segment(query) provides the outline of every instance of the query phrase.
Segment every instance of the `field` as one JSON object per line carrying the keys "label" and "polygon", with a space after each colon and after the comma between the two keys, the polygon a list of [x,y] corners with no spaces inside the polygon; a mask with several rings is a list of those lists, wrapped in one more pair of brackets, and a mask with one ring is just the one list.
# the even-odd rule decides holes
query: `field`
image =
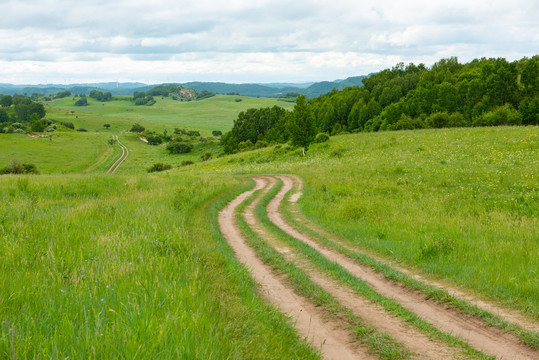
{"label": "field", "polygon": [[[197,145],[190,155],[168,155],[164,146],[147,146],[135,134],[121,133],[137,122],[156,131],[186,127],[210,135],[212,130],[229,130],[239,109],[286,104],[278,101],[220,96],[194,103],[176,103],[160,98],[154,108],[135,107],[122,100],[80,108],[70,107],[72,99],[55,101],[47,116],[54,120],[71,121],[90,132],[57,132],[56,137],[35,139],[24,135],[0,134],[1,162],[16,160],[35,163],[44,176],[0,176],[0,251],[0,358],[104,358],[317,358],[335,348],[358,344],[349,351],[361,358],[406,359],[441,354],[462,358],[520,357],[534,359],[539,345],[539,129],[535,127],[474,128],[350,134],[332,137],[329,142],[311,145],[304,158],[299,149],[283,145],[216,158],[221,151],[217,140]],[[266,287],[270,278],[315,321],[335,323],[343,333],[317,345],[315,326],[306,334],[266,301],[279,302]],[[131,152],[114,176],[103,175],[121,151],[106,141],[116,133]],[[484,341],[436,323],[445,316],[464,330],[483,323],[477,334],[491,333]],[[146,174],[146,169],[155,162],[170,163],[174,169],[161,174]],[[219,212],[241,192],[243,197],[229,209],[225,220]],[[435,307],[433,318],[407,303]],[[235,245],[229,231],[240,231],[245,245]],[[380,324],[363,312],[376,305]],[[262,261],[270,271],[260,278],[255,274]],[[250,263],[239,255],[243,250],[259,259]],[[199,161],[200,154],[209,151],[214,155],[210,161]],[[194,165],[180,166],[183,160],[194,160]],[[400,323],[383,328],[383,321]],[[341,288],[348,288],[351,294],[344,296]],[[274,174],[295,175],[290,177],[266,176]],[[410,288],[404,294],[393,288]]]}
{"label": "field", "polygon": [[[155,97],[157,103],[152,106],[136,106],[130,101],[129,97],[115,96],[116,100],[109,102],[101,102],[88,98],[89,106],[75,106],[72,98],[59,99],[47,104],[47,116],[58,121],[68,121],[74,123],[76,128],[84,128],[89,131],[104,132],[115,132],[128,131],[134,123],[138,123],[150,130],[161,132],[166,130],[170,133],[176,128],[188,128],[192,130],[199,130],[203,136],[210,136],[213,130],[220,130],[224,132],[230,130],[239,112],[250,108],[271,107],[276,105],[288,109],[293,108],[294,104],[269,98],[258,98],[230,95],[218,95],[200,101],[186,102],[181,102],[166,98]],[[102,127],[107,123],[113,125],[108,131]]]}

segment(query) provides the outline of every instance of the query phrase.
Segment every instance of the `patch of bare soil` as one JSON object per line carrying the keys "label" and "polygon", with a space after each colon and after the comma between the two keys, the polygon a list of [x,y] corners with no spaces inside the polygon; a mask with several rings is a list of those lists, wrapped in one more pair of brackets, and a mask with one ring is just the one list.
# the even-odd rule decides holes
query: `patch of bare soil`
{"label": "patch of bare soil", "polygon": [[129,151],[127,147],[119,141],[119,139],[117,135],[113,135],[113,139],[116,140],[120,147],[121,147],[122,153],[118,159],[114,162],[112,166],[108,169],[107,174],[114,174],[118,168],[127,158],[129,154]]}
{"label": "patch of bare soil", "polygon": [[287,176],[278,176],[283,182],[283,186],[277,195],[272,199],[267,208],[268,216],[273,223],[286,233],[307,244],[331,261],[337,263],[353,275],[365,282],[378,293],[399,302],[404,307],[430,323],[440,330],[462,338],[472,346],[484,353],[505,359],[539,359],[539,351],[535,351],[520,343],[518,339],[495,328],[489,327],[480,320],[463,314],[452,309],[448,309],[443,305],[427,299],[421,293],[404,288],[399,284],[386,280],[382,275],[375,272],[370,268],[359,264],[339,252],[323,247],[308,236],[294,228],[283,219],[279,209],[285,195],[293,188],[294,180]]}
{"label": "patch of bare soil", "polygon": [[323,318],[321,311],[305,299],[295,294],[291,288],[287,286],[281,277],[274,274],[256,255],[253,249],[248,246],[235,221],[236,208],[256,191],[267,186],[268,182],[259,178],[256,182],[255,188],[240,195],[226,206],[219,214],[218,219],[221,231],[235,253],[238,260],[251,270],[253,276],[260,285],[261,291],[270,303],[274,304],[280,311],[290,316],[294,322],[294,326],[302,336],[306,337],[313,346],[319,349],[326,359],[368,359],[373,357],[362,351],[349,341],[346,332],[333,322]]}

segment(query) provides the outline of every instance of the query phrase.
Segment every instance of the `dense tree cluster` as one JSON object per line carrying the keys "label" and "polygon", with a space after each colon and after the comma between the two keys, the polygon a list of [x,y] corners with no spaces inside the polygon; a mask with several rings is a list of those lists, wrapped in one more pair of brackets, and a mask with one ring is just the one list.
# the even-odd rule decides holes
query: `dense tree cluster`
{"label": "dense tree cluster", "polygon": [[55,99],[59,99],[71,96],[71,92],[69,90],[65,90],[65,91],[58,92],[57,94],[53,96]]}
{"label": "dense tree cluster", "polygon": [[323,95],[310,102],[320,131],[335,133],[343,130],[354,131],[371,131],[464,126],[529,125],[538,123],[539,99],[539,55],[529,59],[525,58],[519,61],[509,62],[502,58],[475,60],[467,64],[459,64],[456,58],[442,59],[429,69],[422,64],[418,65],[410,64],[405,67],[403,63],[364,79],[364,87],[353,87]]}
{"label": "dense tree cluster", "polygon": [[110,101],[112,100],[112,96],[111,92],[103,92],[96,90],[91,90],[89,96],[91,98],[93,98],[99,101],[104,102]]}
{"label": "dense tree cluster", "polygon": [[[28,97],[20,95],[11,96],[9,95],[0,95],[0,133],[14,133],[29,131],[45,131],[52,122],[49,120],[44,119],[46,113],[43,104],[33,101]],[[54,131],[54,128],[50,127],[49,131]]]}
{"label": "dense tree cluster", "polygon": [[289,112],[277,107],[261,109],[250,109],[239,114],[232,130],[222,137],[225,153],[231,153],[248,148],[260,141],[279,143],[291,140],[293,144],[304,147],[313,140],[315,133],[337,134],[345,132],[373,131],[473,126],[524,125],[539,125],[539,55],[530,59],[524,58],[518,61],[509,62],[502,58],[494,59],[478,59],[466,64],[459,63],[456,58],[442,59],[429,68],[422,64],[417,65],[401,63],[391,69],[387,69],[363,79],[363,87],[353,86],[339,91],[335,90],[305,102],[303,96],[298,97],[293,111]]}

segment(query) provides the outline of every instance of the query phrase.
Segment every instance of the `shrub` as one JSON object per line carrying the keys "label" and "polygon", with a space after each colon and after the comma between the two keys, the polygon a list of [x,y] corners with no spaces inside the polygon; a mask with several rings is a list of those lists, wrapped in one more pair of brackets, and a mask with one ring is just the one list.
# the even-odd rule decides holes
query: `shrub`
{"label": "shrub", "polygon": [[15,129],[14,128],[13,133],[24,133],[24,130],[22,129]]}
{"label": "shrub", "polygon": [[111,127],[111,125],[107,123],[108,124],[104,124],[104,127],[107,129]]}
{"label": "shrub", "polygon": [[191,131],[187,131],[187,135],[190,136],[196,136],[196,137],[200,136],[200,132],[199,131],[189,130]]}
{"label": "shrub", "polygon": [[87,132],[87,130],[83,128],[79,128],[77,129],[76,130],[76,131],[81,132]]}
{"label": "shrub", "polygon": [[200,157],[201,161],[206,161],[210,159],[211,159],[212,155],[212,153],[211,152],[207,152],[203,154]]}
{"label": "shrub", "polygon": [[14,160],[11,164],[6,167],[2,169],[0,169],[0,174],[38,174],[37,167],[33,164],[22,164]]}
{"label": "shrub", "polygon": [[155,136],[151,135],[147,135],[146,137],[148,145],[158,145],[162,143],[162,140],[160,136],[158,135]]}
{"label": "shrub", "polygon": [[446,112],[438,112],[430,115],[427,119],[427,123],[428,127],[433,128],[441,128],[448,127],[449,125],[450,118],[448,113]]}
{"label": "shrub", "polygon": [[56,129],[56,127],[52,126],[50,126],[46,128],[45,131],[48,132],[54,132]]}
{"label": "shrub", "polygon": [[70,122],[63,122],[62,125],[67,128],[74,129],[75,129],[74,124]]}
{"label": "shrub", "polygon": [[240,102],[243,100],[239,98],[234,100],[236,101],[234,102]]}
{"label": "shrub", "polygon": [[255,148],[258,149],[264,148],[268,146],[268,143],[266,141],[262,140],[258,140],[255,145]]}
{"label": "shrub", "polygon": [[391,130],[406,130],[419,129],[424,128],[424,124],[421,118],[413,118],[405,114],[402,114],[400,118],[396,123],[391,126],[390,127]]}
{"label": "shrub", "polygon": [[135,123],[131,128],[130,132],[136,132],[140,133],[146,130],[145,129],[145,128],[139,124],[137,123]]}
{"label": "shrub", "polygon": [[159,163],[154,163],[151,167],[147,169],[148,174],[149,173],[154,172],[159,172],[171,169],[173,167],[169,164]]}
{"label": "shrub", "polygon": [[190,160],[186,160],[182,161],[181,165],[184,166],[186,166],[194,164],[194,162]]}
{"label": "shrub", "polygon": [[30,127],[32,132],[43,132],[45,128],[45,127],[42,121],[36,119],[31,122],[31,126]]}
{"label": "shrub", "polygon": [[215,137],[220,136],[222,135],[222,131],[218,130],[214,130],[213,129],[212,134]]}
{"label": "shrub", "polygon": [[177,154],[188,153],[192,151],[193,145],[175,141],[170,143],[166,147],[170,154]]}
{"label": "shrub", "polygon": [[509,104],[503,106],[497,107],[491,111],[484,113],[480,116],[476,117],[473,122],[473,126],[489,126],[512,125],[518,125],[522,124],[522,115]]}
{"label": "shrub", "polygon": [[329,141],[329,135],[325,133],[321,133],[317,134],[314,140],[315,143],[321,143]]}

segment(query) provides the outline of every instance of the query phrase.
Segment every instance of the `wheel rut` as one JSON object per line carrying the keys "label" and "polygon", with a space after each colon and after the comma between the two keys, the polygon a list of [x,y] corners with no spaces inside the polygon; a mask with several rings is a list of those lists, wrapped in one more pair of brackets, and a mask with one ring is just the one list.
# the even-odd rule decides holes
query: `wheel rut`
{"label": "wheel rut", "polygon": [[[286,222],[279,210],[284,197],[294,186],[295,177],[277,176],[283,183],[282,188],[267,206],[267,214],[270,221],[287,234],[305,243],[331,261],[339,265],[351,274],[366,283],[379,294],[396,301],[404,308],[414,313],[440,330],[461,338],[475,348],[487,354],[505,359],[539,359],[539,351],[534,350],[522,344],[517,338],[498,329],[488,326],[481,320],[448,308],[442,304],[426,299],[424,295],[416,291],[412,291],[397,283],[389,281],[369,267],[359,264],[350,258],[338,252],[321,245],[306,234],[299,231]],[[292,200],[297,200],[300,195],[293,195]]]}
{"label": "wheel rut", "polygon": [[113,139],[116,140],[120,147],[122,151],[122,153],[120,156],[107,171],[106,174],[114,174],[120,165],[125,161],[129,154],[129,150],[128,149],[125,145],[121,143],[117,135],[113,135]]}
{"label": "wheel rut", "polygon": [[323,314],[314,305],[295,293],[285,282],[282,276],[277,275],[257,257],[254,250],[248,246],[235,220],[236,208],[250,197],[256,191],[263,189],[269,183],[263,179],[256,179],[256,186],[251,190],[243,193],[233,200],[219,213],[218,220],[221,232],[233,250],[238,260],[251,270],[252,275],[259,284],[262,293],[270,303],[274,305],[282,312],[290,316],[298,333],[305,337],[314,347],[319,349],[324,357],[328,359],[373,359],[375,358],[360,349],[349,341],[346,333],[339,328],[339,324],[324,318]]}

